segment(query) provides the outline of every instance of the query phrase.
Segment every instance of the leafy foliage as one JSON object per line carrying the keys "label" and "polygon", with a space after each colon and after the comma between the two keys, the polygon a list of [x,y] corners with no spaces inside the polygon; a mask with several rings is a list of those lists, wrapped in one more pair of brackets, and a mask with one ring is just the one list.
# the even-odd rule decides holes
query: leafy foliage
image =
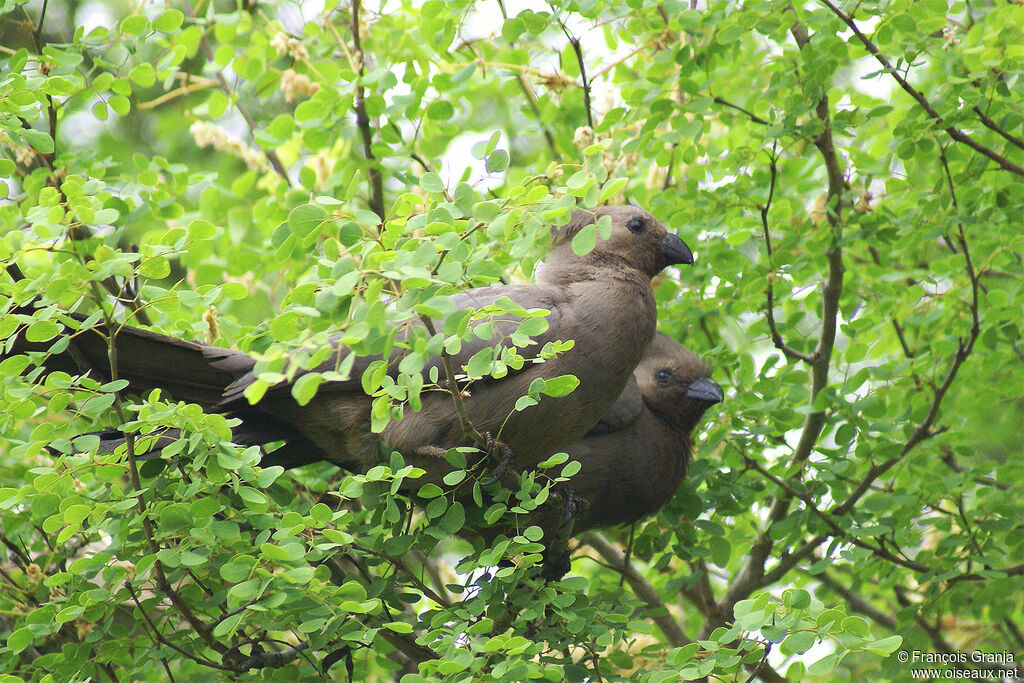
{"label": "leafy foliage", "polygon": [[[319,464],[288,472],[259,465],[259,452],[230,445],[227,420],[160,394],[128,399],[123,382],[39,371],[24,355],[4,358],[0,370],[0,680],[306,680],[322,669],[358,680],[738,680],[906,678],[895,650],[1024,652],[1020,312],[1024,155],[1024,6],[1013,2],[642,2],[569,1],[530,6],[464,0],[308,7],[291,2],[43,3],[0,1],[0,261],[0,340],[20,333],[59,352],[82,326],[148,325],[167,334],[241,348],[261,358],[248,398],[323,361],[331,331],[361,355],[389,348],[389,321],[450,313],[448,295],[463,288],[532,277],[549,229],[577,205],[636,200],[699,247],[697,267],[656,281],[660,327],[710,359],[728,397],[707,425],[687,481],[659,516],[635,528],[583,536],[569,578],[547,584],[538,577],[544,534],[524,521],[576,467],[556,455],[514,489],[485,501],[478,471],[460,450],[447,453],[453,471],[412,501],[398,490],[422,473],[395,456],[362,474]],[[473,335],[467,317],[451,316],[443,330],[420,330],[396,380],[378,364],[362,375],[376,428],[418,404],[425,359]],[[121,426],[137,451],[168,427],[182,432],[155,462],[98,450],[91,430]],[[463,370],[472,378],[505,373],[523,359],[509,351],[479,355]],[[519,407],[573,390],[568,376],[531,389]],[[305,372],[293,388],[300,404],[335,374]],[[510,530],[490,540],[453,537],[483,520]],[[518,344],[545,330],[541,314],[524,319]],[[579,253],[593,248],[596,228],[573,239]]]}

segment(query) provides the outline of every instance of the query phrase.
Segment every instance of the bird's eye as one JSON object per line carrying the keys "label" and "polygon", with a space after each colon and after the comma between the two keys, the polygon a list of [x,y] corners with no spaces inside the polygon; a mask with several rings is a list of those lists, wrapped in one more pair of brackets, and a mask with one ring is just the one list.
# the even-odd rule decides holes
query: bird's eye
{"label": "bird's eye", "polygon": [[656,380],[664,382],[671,378],[673,373],[668,369],[662,369],[656,372]]}
{"label": "bird's eye", "polygon": [[646,226],[645,222],[641,219],[637,218],[633,218],[628,221],[626,226],[632,233],[637,234],[641,234],[645,232]]}

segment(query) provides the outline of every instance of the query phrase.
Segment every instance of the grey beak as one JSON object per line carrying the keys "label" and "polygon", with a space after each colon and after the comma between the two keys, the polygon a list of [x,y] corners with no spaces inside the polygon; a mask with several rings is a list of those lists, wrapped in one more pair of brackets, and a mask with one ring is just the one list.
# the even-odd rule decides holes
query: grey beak
{"label": "grey beak", "polygon": [[662,245],[662,252],[667,259],[669,264],[684,264],[691,265],[694,261],[693,255],[690,249],[681,238],[674,234],[669,233],[665,235]]}
{"label": "grey beak", "polygon": [[721,402],[724,398],[723,390],[717,383],[709,379],[704,378],[700,378],[691,383],[686,394],[687,398],[708,403],[709,405]]}

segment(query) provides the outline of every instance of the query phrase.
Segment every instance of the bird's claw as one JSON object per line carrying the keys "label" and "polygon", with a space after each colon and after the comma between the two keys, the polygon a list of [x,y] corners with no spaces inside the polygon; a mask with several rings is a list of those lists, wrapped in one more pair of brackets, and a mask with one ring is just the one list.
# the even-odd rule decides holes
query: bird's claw
{"label": "bird's claw", "polygon": [[485,486],[493,484],[498,482],[510,468],[514,461],[514,454],[508,446],[499,440],[493,438],[490,433],[484,432],[487,447],[485,456],[489,459],[493,457],[497,457],[497,463],[493,470],[491,477],[481,483]]}
{"label": "bird's claw", "polygon": [[585,511],[589,506],[589,501],[585,498],[577,494],[569,484],[562,483],[552,487],[552,492],[562,503],[562,516],[561,525],[563,526],[573,521],[578,514]]}

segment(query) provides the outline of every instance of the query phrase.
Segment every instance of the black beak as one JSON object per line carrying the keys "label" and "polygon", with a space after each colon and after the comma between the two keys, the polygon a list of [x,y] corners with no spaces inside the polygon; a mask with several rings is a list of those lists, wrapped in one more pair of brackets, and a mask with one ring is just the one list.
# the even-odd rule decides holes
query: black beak
{"label": "black beak", "polygon": [[700,378],[691,383],[687,391],[686,396],[690,399],[704,402],[710,405],[721,402],[724,398],[723,390],[717,383],[709,379],[704,378]]}
{"label": "black beak", "polygon": [[687,245],[676,235],[670,233],[665,235],[662,244],[662,250],[663,254],[667,259],[669,265],[676,264],[684,264],[691,265],[694,261],[693,254]]}

